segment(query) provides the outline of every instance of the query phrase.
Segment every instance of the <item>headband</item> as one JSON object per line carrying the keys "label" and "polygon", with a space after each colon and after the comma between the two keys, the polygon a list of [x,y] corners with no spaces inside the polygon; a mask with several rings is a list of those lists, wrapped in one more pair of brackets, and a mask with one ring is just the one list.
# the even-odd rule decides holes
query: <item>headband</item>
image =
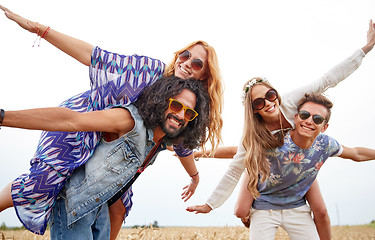
{"label": "headband", "polygon": [[243,101],[242,102],[244,103],[247,93],[252,87],[258,83],[263,82],[267,82],[268,84],[268,80],[265,78],[255,79],[255,78],[253,79],[247,83],[247,85],[245,86],[242,98]]}

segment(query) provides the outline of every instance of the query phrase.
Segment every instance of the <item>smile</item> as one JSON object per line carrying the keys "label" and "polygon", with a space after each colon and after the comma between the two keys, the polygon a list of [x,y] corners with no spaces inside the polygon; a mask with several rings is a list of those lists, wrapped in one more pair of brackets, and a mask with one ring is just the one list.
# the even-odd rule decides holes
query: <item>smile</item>
{"label": "smile", "polygon": [[182,123],[173,117],[169,117],[168,119],[169,119],[171,123],[177,127],[181,127],[182,125]]}
{"label": "smile", "polygon": [[302,126],[300,127],[308,131],[313,131],[316,129],[309,127],[308,127],[304,125],[301,124],[300,126]]}
{"label": "smile", "polygon": [[180,69],[182,73],[186,74],[190,74],[186,69],[181,66],[181,63],[179,66],[179,70]]}
{"label": "smile", "polygon": [[271,112],[275,109],[275,105],[272,105],[271,107],[266,110],[266,112]]}

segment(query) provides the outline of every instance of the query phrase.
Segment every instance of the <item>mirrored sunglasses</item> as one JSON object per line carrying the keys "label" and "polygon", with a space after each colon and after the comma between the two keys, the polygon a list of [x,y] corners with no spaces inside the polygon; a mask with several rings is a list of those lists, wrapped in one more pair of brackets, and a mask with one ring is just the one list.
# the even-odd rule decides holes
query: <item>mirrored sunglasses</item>
{"label": "mirrored sunglasses", "polygon": [[273,102],[278,99],[278,95],[276,90],[275,89],[271,89],[267,91],[264,98],[257,98],[252,101],[252,106],[254,110],[260,110],[264,108],[266,104],[265,100],[267,100]]}
{"label": "mirrored sunglasses", "polygon": [[[200,59],[196,58],[191,60],[191,66],[193,69],[194,70],[198,71],[202,69],[203,67],[203,61]],[[179,54],[178,58],[182,61],[184,62],[191,58],[191,52],[187,50],[186,50]]]}
{"label": "mirrored sunglasses", "polygon": [[[313,122],[318,125],[324,122],[325,121],[326,121],[324,117],[320,115],[316,114],[314,115],[312,115]],[[311,116],[310,112],[309,112],[305,110],[300,110],[298,114],[298,115],[302,120],[306,120],[307,119]]]}
{"label": "mirrored sunglasses", "polygon": [[169,109],[174,113],[178,113],[183,110],[184,110],[184,116],[185,120],[190,121],[194,120],[198,115],[198,114],[195,110],[185,106],[182,103],[175,99],[171,98],[169,100]]}

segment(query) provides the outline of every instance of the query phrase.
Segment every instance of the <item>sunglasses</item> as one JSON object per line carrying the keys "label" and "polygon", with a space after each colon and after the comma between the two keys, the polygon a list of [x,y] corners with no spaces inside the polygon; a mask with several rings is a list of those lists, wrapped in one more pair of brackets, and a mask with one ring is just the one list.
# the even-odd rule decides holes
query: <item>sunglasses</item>
{"label": "sunglasses", "polygon": [[[197,59],[192,59],[191,64],[192,69],[198,71],[202,69],[203,67],[203,61],[201,59],[195,58]],[[184,62],[191,58],[191,52],[187,50],[184,51],[178,55],[178,58],[182,61]]]}
{"label": "sunglasses", "polygon": [[[316,114],[314,115],[312,115],[313,122],[318,125],[324,122],[325,121],[326,121],[324,117],[320,115]],[[298,116],[303,120],[304,120],[308,119],[311,115],[310,112],[309,112],[305,110],[301,110],[298,112]]]}
{"label": "sunglasses", "polygon": [[174,113],[178,113],[182,110],[184,110],[184,116],[185,120],[190,121],[194,120],[198,115],[198,114],[195,110],[185,106],[180,102],[179,101],[172,98],[170,98],[169,101],[169,109]]}
{"label": "sunglasses", "polygon": [[275,89],[271,89],[267,91],[264,98],[257,98],[252,101],[252,106],[254,110],[260,110],[264,108],[266,104],[265,100],[267,100],[273,102],[278,99],[278,95],[276,90]]}

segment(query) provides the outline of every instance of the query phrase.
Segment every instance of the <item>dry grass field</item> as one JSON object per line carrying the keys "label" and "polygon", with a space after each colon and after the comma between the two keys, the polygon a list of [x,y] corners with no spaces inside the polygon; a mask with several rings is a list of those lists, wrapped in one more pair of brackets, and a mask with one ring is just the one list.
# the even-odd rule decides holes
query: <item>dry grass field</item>
{"label": "dry grass field", "polygon": [[[246,228],[242,227],[177,227],[175,228],[170,227],[166,228],[144,228],[132,229],[130,228],[122,229],[117,239],[126,239],[133,240],[137,239],[152,240],[183,240],[187,239],[196,240],[235,240],[248,239],[248,232]],[[375,240],[375,228],[368,226],[332,226],[333,240]],[[35,235],[25,230],[19,230],[17,231],[0,231],[0,240],[6,240],[10,239],[15,240],[50,240],[48,231],[44,236]],[[289,239],[286,233],[280,228],[275,239],[280,240],[285,240]]]}

